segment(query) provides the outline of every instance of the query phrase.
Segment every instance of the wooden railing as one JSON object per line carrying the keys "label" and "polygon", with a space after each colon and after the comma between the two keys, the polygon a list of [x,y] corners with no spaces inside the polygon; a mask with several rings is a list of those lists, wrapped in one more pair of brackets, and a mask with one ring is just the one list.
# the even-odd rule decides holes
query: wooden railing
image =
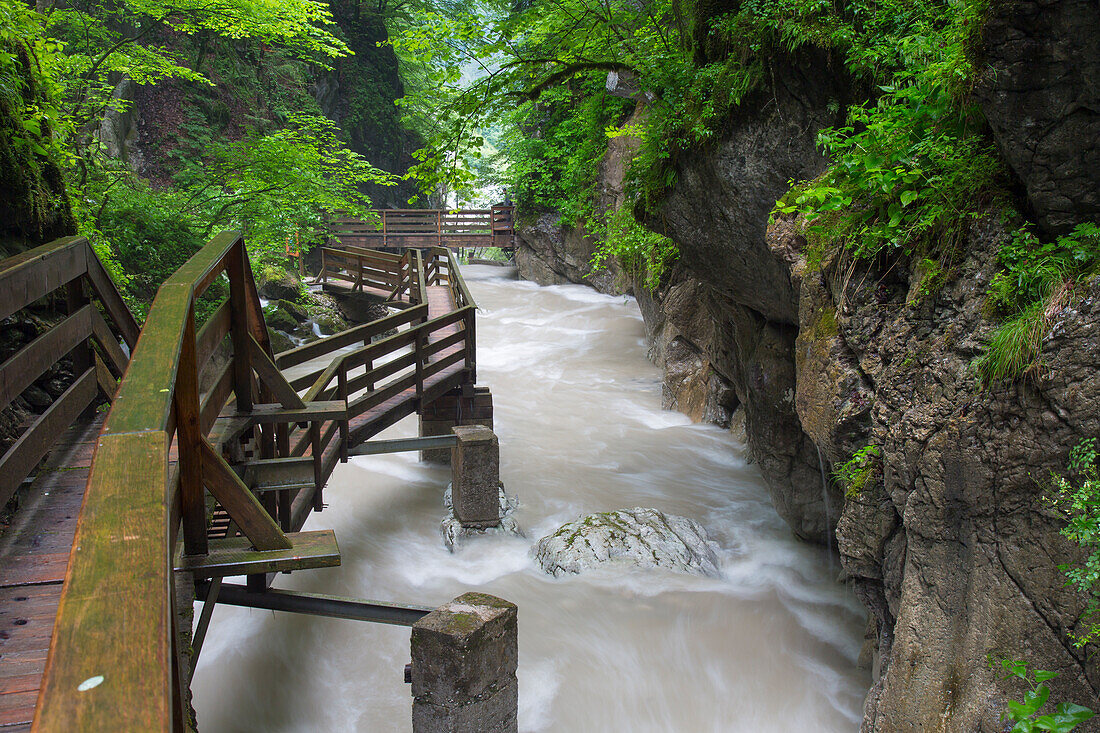
{"label": "wooden railing", "polygon": [[[350,433],[350,444],[358,443],[460,383],[476,381],[475,303],[459,273],[453,254],[444,248],[436,248],[423,255],[418,249],[406,252],[411,259],[409,268],[404,270],[403,257],[390,260],[403,272],[411,272],[414,276],[408,288],[408,307],[401,312],[279,354],[275,361],[280,369],[287,369],[335,352],[363,340],[364,345],[352,351],[344,351],[329,364],[292,379],[289,383],[297,390],[304,390],[303,400],[346,399],[348,420],[354,420],[393,401],[392,407]],[[447,313],[429,319],[427,288],[436,285],[447,286],[453,306]],[[436,378],[459,363],[462,371],[443,381]],[[394,329],[405,329],[378,341],[371,340]],[[345,272],[343,280],[354,283],[368,277],[358,278]],[[387,283],[393,282],[396,273],[392,271]],[[402,399],[402,395],[414,396],[416,400]]]}
{"label": "wooden railing", "polygon": [[[289,456],[289,423],[305,420],[316,437],[318,421],[343,416],[343,404],[308,405],[285,383],[274,363],[243,240],[237,233],[224,233],[216,237],[160,287],[98,441],[59,606],[35,723],[35,730],[182,731],[186,721],[181,692],[190,676],[180,667],[172,569],[186,569],[201,577],[213,577],[236,561],[245,563],[234,574],[310,566],[310,556],[331,555],[327,533],[288,534],[275,517],[242,481],[229,462],[243,463],[242,452],[257,444],[261,460]],[[206,487],[246,539],[222,548],[209,538]],[[199,327],[195,319],[195,302],[223,274],[230,280],[230,297]],[[310,489],[301,489],[295,503],[313,503]],[[232,356],[221,367],[213,354],[231,350]],[[231,413],[221,414],[231,395],[236,399]],[[204,383],[213,385],[203,394],[198,386]]]}
{"label": "wooden railing", "polygon": [[323,260],[317,278],[325,284],[330,280],[350,283],[350,290],[361,292],[370,289],[376,292],[380,291],[387,294],[387,300],[399,302],[404,301],[415,303],[422,302],[423,296],[420,290],[419,261],[412,249],[400,255],[355,247],[335,248],[324,247],[321,251]]}
{"label": "wooden railing", "polygon": [[[187,728],[186,689],[191,674],[184,649],[180,649],[174,570],[213,580],[204,593],[211,609],[222,576],[247,574],[250,590],[262,591],[276,572],[337,564],[340,556],[331,531],[299,532],[310,511],[322,509],[322,488],[339,460],[346,460],[348,448],[450,390],[475,381],[474,304],[450,252],[441,249],[383,257],[357,255],[355,282],[380,281],[407,308],[397,314],[273,356],[244,244],[239,234],[225,233],[214,238],[159,289],[98,441],[60,602],[35,721],[35,730],[179,731]],[[105,275],[91,266],[94,256],[77,257],[74,263],[51,253],[66,265],[42,269],[46,274],[21,280],[35,285],[7,304],[28,302],[86,273],[93,284]],[[201,325],[195,321],[195,302],[217,278],[228,278],[230,296]],[[280,370],[334,356],[328,365],[288,381]],[[448,311],[432,318],[429,300],[445,285]],[[229,524],[219,536],[218,515],[226,516]],[[119,328],[136,336],[136,324]]]}
{"label": "wooden railing", "polygon": [[0,459],[0,506],[4,505],[64,431],[92,406],[98,394],[114,400],[118,379],[124,374],[128,360],[119,340],[99,309],[108,317],[128,349],[132,349],[138,339],[138,327],[116,287],[84,237],[67,237],[0,262],[0,321],[45,298],[60,296],[68,315],[0,365],[0,411],[8,407],[22,393],[67,354],[72,360],[74,381],[42,414],[38,415]]}
{"label": "wooden railing", "polygon": [[514,244],[514,206],[494,206],[488,209],[456,210],[376,210],[365,220],[342,218],[329,223],[330,246],[371,248],[378,247],[488,247],[512,248]]}

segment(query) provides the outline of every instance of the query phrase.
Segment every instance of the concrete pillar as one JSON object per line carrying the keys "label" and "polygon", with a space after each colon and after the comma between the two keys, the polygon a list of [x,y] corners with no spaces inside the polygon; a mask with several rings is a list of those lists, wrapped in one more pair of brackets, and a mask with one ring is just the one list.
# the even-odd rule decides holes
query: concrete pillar
{"label": "concrete pillar", "polygon": [[457,445],[451,449],[452,483],[451,497],[454,514],[463,527],[480,529],[500,525],[499,494],[500,481],[499,466],[499,440],[490,428],[475,426],[457,426],[452,430],[457,438]]}
{"label": "concrete pillar", "polygon": [[516,673],[518,659],[517,606],[509,602],[484,593],[466,593],[425,616],[412,627],[411,645],[412,657],[413,733],[515,733],[518,729],[518,684]]}
{"label": "concrete pillar", "polygon": [[[420,414],[420,437],[428,437],[451,434],[453,427],[460,425],[481,425],[493,429],[493,407],[492,394],[488,387],[474,387],[464,392],[459,389],[447,394],[424,406]],[[449,464],[451,457],[451,450],[447,448],[420,451],[420,461]]]}

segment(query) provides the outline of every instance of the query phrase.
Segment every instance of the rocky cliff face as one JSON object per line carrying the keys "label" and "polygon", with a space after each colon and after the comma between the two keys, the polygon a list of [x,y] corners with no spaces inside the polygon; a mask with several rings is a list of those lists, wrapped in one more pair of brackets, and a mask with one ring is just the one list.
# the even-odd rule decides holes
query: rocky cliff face
{"label": "rocky cliff face", "polygon": [[[607,262],[607,268],[595,269],[591,262],[600,242],[586,230],[584,223],[563,221],[561,216],[552,212],[520,212],[517,227],[517,243],[515,259],[520,276],[544,285],[572,282],[586,284],[603,293],[618,294],[630,292],[633,286],[631,279],[614,261]],[[620,208],[625,200],[624,181],[627,165],[637,151],[640,141],[632,136],[620,136],[611,139],[599,166],[594,204],[597,215],[603,216]],[[625,124],[634,125],[642,121],[646,113],[644,105],[639,106]]]}
{"label": "rocky cliff face", "polygon": [[[1100,345],[1100,282],[1078,287],[1043,346],[1042,373],[1016,383],[983,388],[972,365],[994,328],[984,304],[1005,233],[996,212],[976,222],[942,286],[930,289],[917,260],[855,265],[835,253],[821,265],[807,267],[797,221],[782,219],[768,226],[768,213],[791,179],[813,178],[825,165],[812,144],[817,130],[842,118],[846,91],[821,63],[782,69],[765,99],[744,102],[714,146],[679,159],[676,185],[644,215],[647,225],[675,239],[682,259],[654,294],[636,290],[652,344],[651,355],[665,370],[665,404],[701,419],[742,427],[781,514],[799,536],[816,541],[834,536],[845,573],[869,611],[867,655],[875,679],[865,707],[864,731],[1001,731],[1004,704],[1025,692],[988,669],[987,657],[1025,658],[1033,667],[1058,672],[1051,698],[1100,707],[1100,669],[1090,653],[1073,648],[1067,634],[1081,630],[1082,599],[1068,588],[1057,565],[1078,560],[1076,549],[1058,534],[1063,523],[1042,499],[1049,473],[1063,469],[1070,448],[1100,429],[1100,380],[1094,368]],[[982,38],[987,75],[979,80],[978,98],[1033,218],[1050,234],[1097,218],[1100,105],[1096,101],[1096,5],[1083,2],[1002,2],[991,6]],[[870,482],[848,497],[835,485],[822,490],[823,474],[869,444],[880,451]]]}
{"label": "rocky cliff face", "polygon": [[[1035,667],[1060,672],[1052,698],[1097,706],[1100,675],[1096,662],[1070,644],[1067,633],[1080,630],[1083,605],[1056,566],[1074,560],[1075,549],[1057,533],[1063,524],[1042,500],[1044,480],[1063,468],[1069,449],[1100,427],[1095,360],[1100,284],[1090,284],[1062,311],[1043,349],[1043,371],[1036,379],[984,389],[972,366],[993,328],[985,309],[985,294],[1006,234],[994,214],[972,227],[965,252],[940,290],[928,293],[917,261],[855,266],[836,255],[821,268],[807,269],[795,221],[768,222],[768,213],[791,179],[812,178],[823,164],[811,145],[816,129],[831,123],[829,99],[843,99],[843,91],[792,67],[764,105],[744,104],[714,148],[681,159],[677,184],[647,216],[647,224],[677,240],[682,254],[679,268],[643,311],[652,327],[656,356],[665,358],[667,390],[685,384],[668,365],[686,351],[731,384],[748,439],[782,515],[802,537],[819,538],[833,525],[843,567],[869,611],[868,646],[875,682],[866,702],[865,731],[1000,731],[1005,700],[1023,695],[988,669],[986,657],[1024,657]],[[990,76],[982,80],[981,99],[999,146],[1020,182],[1032,213],[1047,232],[1062,232],[1096,216],[1096,125],[1095,83],[1077,76],[1100,60],[1100,54],[1073,41],[1098,18],[1095,8],[1072,3],[1003,3],[992,10],[985,31]],[[822,490],[822,473],[868,444],[881,450],[872,481],[854,496]],[[679,400],[690,405],[706,399],[707,385],[697,378]]]}

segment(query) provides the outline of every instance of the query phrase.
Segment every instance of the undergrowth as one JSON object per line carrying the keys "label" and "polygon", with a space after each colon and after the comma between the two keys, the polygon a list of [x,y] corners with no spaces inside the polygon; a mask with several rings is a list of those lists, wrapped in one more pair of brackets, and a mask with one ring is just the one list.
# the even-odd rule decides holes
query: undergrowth
{"label": "undergrowth", "polygon": [[999,253],[999,263],[1003,268],[991,281],[988,293],[989,306],[1004,319],[991,336],[987,350],[977,361],[978,373],[986,384],[1028,375],[1038,376],[1042,370],[1041,355],[1042,345],[1061,311],[1068,305],[1077,285],[1100,270],[1100,227],[1092,223],[1079,224],[1070,234],[1044,242],[1027,228],[1020,228],[1002,247]]}
{"label": "undergrowth", "polygon": [[833,476],[836,481],[845,487],[845,495],[849,498],[859,497],[870,484],[873,478],[882,474],[881,450],[876,445],[867,445],[855,452],[849,460],[835,467],[833,471]]}
{"label": "undergrowth", "polygon": [[1065,573],[1070,583],[1087,598],[1086,611],[1081,620],[1085,630],[1070,635],[1075,645],[1080,647],[1100,639],[1100,469],[1097,464],[1098,456],[1095,437],[1081,442],[1071,451],[1067,466],[1068,476],[1053,476],[1052,503],[1062,514],[1067,523],[1061,531],[1062,535],[1082,547],[1087,553],[1083,563],[1076,565],[1060,565],[1059,569]]}
{"label": "undergrowth", "polygon": [[590,220],[589,231],[594,233],[599,243],[590,263],[595,272],[606,269],[608,262],[613,258],[648,290],[653,291],[658,287],[661,277],[680,254],[674,240],[642,227],[634,218],[630,207],[624,205],[611,213],[603,223]]}

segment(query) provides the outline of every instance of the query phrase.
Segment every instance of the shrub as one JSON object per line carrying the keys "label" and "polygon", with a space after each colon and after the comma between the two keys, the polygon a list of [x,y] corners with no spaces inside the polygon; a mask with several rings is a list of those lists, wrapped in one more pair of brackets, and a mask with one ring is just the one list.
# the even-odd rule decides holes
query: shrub
{"label": "shrub", "polygon": [[1062,513],[1067,523],[1060,533],[1086,550],[1088,555],[1080,566],[1059,565],[1071,584],[1088,597],[1087,611],[1082,619],[1086,625],[1085,632],[1071,635],[1077,647],[1100,638],[1100,621],[1097,616],[1100,611],[1100,472],[1097,465],[1096,439],[1091,438],[1081,442],[1071,451],[1067,467],[1070,477],[1054,476],[1053,502]]}
{"label": "shrub", "polygon": [[1025,693],[1023,702],[1010,700],[1002,714],[1002,719],[1014,723],[1012,729],[1006,729],[1013,733],[1032,733],[1036,731],[1051,731],[1057,733],[1067,733],[1094,716],[1093,712],[1087,708],[1071,703],[1060,703],[1055,706],[1055,712],[1040,715],[1039,711],[1047,704],[1050,692],[1046,682],[1058,676],[1055,672],[1039,670],[1029,671],[1025,662],[1005,659],[999,662],[1006,673],[1003,679],[1017,678],[1029,685],[1030,689]]}
{"label": "shrub", "polygon": [[881,475],[882,470],[880,449],[874,445],[868,445],[855,452],[849,460],[834,468],[833,476],[836,481],[845,487],[845,495],[849,498],[858,497],[868,486],[874,477]]}

